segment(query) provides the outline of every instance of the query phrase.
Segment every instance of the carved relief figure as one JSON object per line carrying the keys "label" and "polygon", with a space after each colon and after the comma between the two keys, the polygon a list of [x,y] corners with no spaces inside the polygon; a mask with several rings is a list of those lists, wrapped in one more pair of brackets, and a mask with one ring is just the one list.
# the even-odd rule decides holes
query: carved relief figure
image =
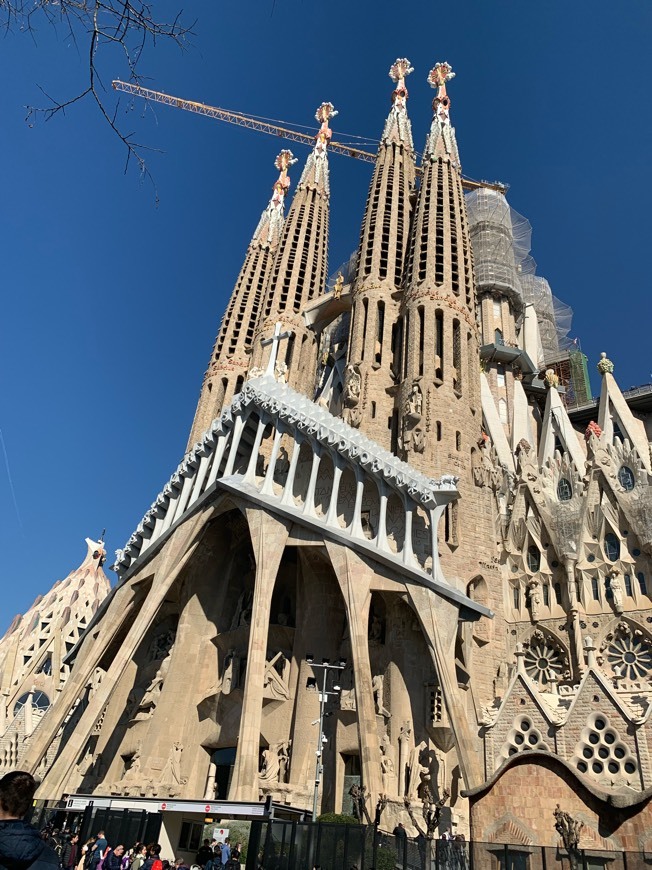
{"label": "carved relief figure", "polygon": [[227,695],[238,687],[240,667],[240,660],[233,649],[230,649],[225,658],[223,679],[222,682],[222,694]]}
{"label": "carved relief figure", "polygon": [[393,796],[397,794],[396,761],[396,752],[386,731],[381,741],[380,747],[381,751],[381,769],[383,784],[383,790],[386,795]]}
{"label": "carved relief figure", "polygon": [[362,380],[359,367],[350,363],[345,367],[344,394],[344,403],[346,407],[352,407],[358,404],[361,392]]}
{"label": "carved relief figure", "polygon": [[430,777],[429,768],[421,763],[421,755],[427,748],[427,742],[423,741],[414,747],[410,754],[409,765],[409,772],[408,785],[406,794],[409,799],[413,800],[421,796],[421,786],[429,781]]}
{"label": "carved relief figure", "polygon": [[230,630],[234,630],[241,625],[249,625],[251,620],[251,612],[253,601],[253,592],[250,590],[243,590],[240,595],[236,606],[236,610],[230,626]]}
{"label": "carved relief figure", "polygon": [[272,785],[286,780],[289,764],[290,742],[280,742],[269,747],[262,752],[262,762],[259,777],[261,785]]}
{"label": "carved relief figure", "polygon": [[413,418],[420,418],[422,414],[422,410],[423,400],[421,391],[418,384],[414,383],[406,400],[404,409],[406,416]]}
{"label": "carved relief figure", "polygon": [[620,576],[620,571],[613,569],[609,575],[609,586],[612,596],[614,608],[619,615],[623,612],[623,585]]}
{"label": "carved relief figure", "polygon": [[175,630],[169,629],[154,636],[150,645],[148,656],[148,661],[157,661],[166,658],[171,651],[175,641]]}
{"label": "carved relief figure", "polygon": [[179,742],[174,742],[171,752],[162,771],[160,782],[163,787],[170,791],[170,796],[174,796],[173,792],[178,793],[180,786],[184,784],[181,775],[181,757],[183,750],[183,745]]}
{"label": "carved relief figure", "polygon": [[425,449],[426,445],[426,436],[424,432],[421,428],[417,428],[414,432],[412,438],[412,445],[415,452],[419,453],[423,453]]}
{"label": "carved relief figure", "polygon": [[384,706],[384,675],[377,675],[372,678],[372,686],[377,714],[387,718],[391,718],[391,714]]}
{"label": "carved relief figure", "polygon": [[528,582],[528,598],[532,621],[537,622],[540,614],[541,601],[540,584],[535,577]]}
{"label": "carved relief figure", "polygon": [[169,668],[170,660],[169,654],[162,662],[153,679],[147,687],[139,703],[132,721],[143,721],[151,718],[157,706]]}
{"label": "carved relief figure", "polygon": [[284,701],[289,699],[290,695],[286,672],[289,662],[282,652],[278,652],[266,663],[263,686],[263,697],[271,699]]}

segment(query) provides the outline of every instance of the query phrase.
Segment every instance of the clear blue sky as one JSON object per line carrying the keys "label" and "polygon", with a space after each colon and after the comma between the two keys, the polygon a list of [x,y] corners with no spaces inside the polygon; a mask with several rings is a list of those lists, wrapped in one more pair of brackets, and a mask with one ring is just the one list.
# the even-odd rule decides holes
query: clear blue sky
{"label": "clear blue sky", "polygon": [[[95,536],[106,526],[109,552],[123,545],[182,457],[207,359],[252,230],[270,194],[279,140],[164,107],[143,113],[141,104],[120,119],[155,151],[148,160],[161,200],[156,209],[151,187],[133,171],[123,174],[124,150],[89,101],[46,124],[26,125],[24,105],[45,102],[37,86],[61,98],[84,86],[86,53],[42,23],[35,40],[18,32],[0,40],[0,112],[2,135],[2,340],[0,344],[0,416],[21,524],[0,455],[1,634],[13,616],[82,561],[85,535]],[[465,174],[510,182],[510,203],[533,222],[533,255],[556,294],[575,308],[574,327],[593,370],[601,349],[609,352],[622,388],[650,380],[649,322],[651,212],[649,178],[652,7],[649,2],[460,0],[455,3],[269,0],[230,2],[203,0],[186,9],[196,31],[185,54],[162,44],[144,56],[141,67],[159,90],[246,112],[310,125],[321,100],[331,100],[339,110],[333,130],[378,138],[393,88],[386,71],[397,56],[409,56],[416,70],[408,82],[415,143],[421,150],[429,122],[431,93],[424,80],[434,61],[448,60],[458,74],[449,89]],[[332,156],[331,272],[355,249],[372,166]],[[119,54],[104,53],[99,62],[107,81],[127,74]],[[164,0],[155,7],[176,8],[175,0]]]}

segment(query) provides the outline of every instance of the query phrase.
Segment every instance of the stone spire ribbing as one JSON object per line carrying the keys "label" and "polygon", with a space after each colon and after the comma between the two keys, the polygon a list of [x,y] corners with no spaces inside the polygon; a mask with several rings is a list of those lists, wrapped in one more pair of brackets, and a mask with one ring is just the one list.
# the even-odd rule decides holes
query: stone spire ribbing
{"label": "stone spire ribbing", "polygon": [[[413,217],[402,311],[404,342],[398,409],[400,423],[399,446],[401,455],[416,467],[434,476],[449,471],[460,475],[460,510],[465,509],[464,518],[458,515],[458,504],[449,506],[443,538],[453,554],[461,541],[462,527],[467,541],[474,540],[482,520],[482,508],[477,504],[468,459],[471,450],[481,435],[478,331],[476,324],[473,268],[458,150],[454,130],[450,123],[450,102],[445,85],[454,75],[448,63],[439,63],[431,70],[428,81],[438,91],[433,103],[433,119],[424,150],[422,180]],[[453,575],[461,571],[458,565],[449,562],[447,566]]]}
{"label": "stone spire ribbing", "polygon": [[312,391],[312,384],[302,382],[301,373],[313,369],[316,361],[316,342],[313,334],[306,326],[300,313],[303,306],[324,291],[327,275],[329,208],[330,191],[327,147],[332,135],[328,121],[337,114],[331,103],[322,103],[315,114],[321,125],[313,150],[307,160],[288,213],[258,324],[252,355],[252,369],[258,370],[266,367],[271,346],[261,344],[274,334],[275,324],[280,321],[291,336],[279,354],[277,367],[292,386],[307,393]]}
{"label": "stone spire ribbing", "polygon": [[248,247],[243,264],[221,324],[204,380],[188,444],[188,450],[200,439],[203,433],[225,404],[240,390],[249,363],[255,328],[260,312],[260,305],[268,283],[284,224],[284,200],[290,185],[288,167],[297,161],[290,150],[282,150],[276,158],[275,165],[279,172],[270,201],[261,216]]}
{"label": "stone spire ribbing", "polygon": [[[389,75],[396,84],[392,97],[392,106],[386,120],[370,185],[361,231],[357,268],[354,284],[344,415],[351,424],[358,426],[386,449],[396,448],[396,426],[392,414],[394,402],[389,393],[395,381],[400,344],[397,326],[404,263],[409,234],[411,208],[410,198],[415,178],[414,146],[407,110],[408,93],[404,80],[413,70],[407,58],[398,58],[390,68]],[[364,385],[359,395],[351,388],[356,382]]]}

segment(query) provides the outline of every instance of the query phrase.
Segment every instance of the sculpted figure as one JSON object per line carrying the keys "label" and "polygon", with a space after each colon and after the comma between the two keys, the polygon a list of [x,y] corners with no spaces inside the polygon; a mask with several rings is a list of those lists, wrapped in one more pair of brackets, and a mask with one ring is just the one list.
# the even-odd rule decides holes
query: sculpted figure
{"label": "sculpted figure", "polygon": [[421,417],[422,411],[422,394],[419,386],[415,383],[412,387],[409,395],[406,401],[405,412],[407,416]]}
{"label": "sculpted figure", "polygon": [[387,718],[391,718],[391,713],[384,707],[384,679],[383,675],[377,675],[372,678],[372,688],[374,696],[376,709],[377,714]]}
{"label": "sculpted figure", "polygon": [[161,664],[155,676],[147,688],[139,703],[138,708],[133,718],[133,721],[142,721],[148,719],[152,716],[160,698],[163,686],[169,667],[169,655]]}
{"label": "sculpted figure", "polygon": [[236,655],[235,650],[230,649],[225,659],[224,672],[222,684],[222,694],[227,695],[237,688],[238,684],[240,665],[240,659]]}
{"label": "sculpted figure", "polygon": [[623,586],[620,577],[620,571],[613,569],[609,576],[609,586],[612,596],[614,607],[617,613],[622,613],[623,609]]}
{"label": "sculpted figure", "polygon": [[423,741],[414,748],[410,754],[409,765],[409,775],[407,793],[407,797],[412,800],[417,799],[420,795],[420,786],[430,778],[429,768],[421,764],[421,755],[427,748],[427,742]]}
{"label": "sculpted figure", "polygon": [[280,767],[279,752],[279,747],[284,744],[279,744],[263,750],[262,755],[262,764],[259,777],[261,784],[270,784],[279,782]]}
{"label": "sculpted figure", "polygon": [[357,404],[360,397],[362,381],[359,369],[355,364],[348,363],[345,370],[344,389],[344,402],[347,407],[351,407]]}
{"label": "sculpted figure", "polygon": [[538,621],[540,612],[541,601],[540,584],[535,577],[528,582],[528,590],[529,604],[531,613],[531,617],[534,622]]}

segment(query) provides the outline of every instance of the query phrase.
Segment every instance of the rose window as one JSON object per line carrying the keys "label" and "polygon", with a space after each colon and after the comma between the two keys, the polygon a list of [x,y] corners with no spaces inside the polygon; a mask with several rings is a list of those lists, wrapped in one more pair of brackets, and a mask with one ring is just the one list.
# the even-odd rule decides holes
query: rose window
{"label": "rose window", "polygon": [[524,659],[526,672],[531,679],[541,685],[547,685],[554,675],[558,679],[563,669],[563,664],[560,652],[549,643],[544,640],[533,640],[526,651]]}
{"label": "rose window", "polygon": [[634,680],[646,676],[652,667],[652,648],[646,640],[638,640],[631,636],[622,634],[615,637],[609,644],[606,651],[607,659],[614,673],[623,678]]}

